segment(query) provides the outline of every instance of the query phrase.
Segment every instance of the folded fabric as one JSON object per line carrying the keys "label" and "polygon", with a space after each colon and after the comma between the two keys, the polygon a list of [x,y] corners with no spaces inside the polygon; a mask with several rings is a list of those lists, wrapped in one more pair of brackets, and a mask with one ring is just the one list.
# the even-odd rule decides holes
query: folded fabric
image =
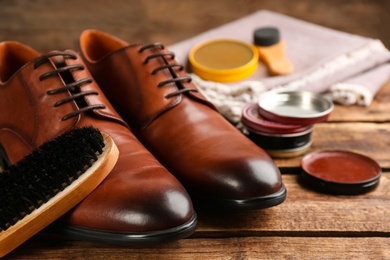
{"label": "folded fabric", "polygon": [[375,93],[388,81],[390,73],[390,63],[386,63],[379,66],[347,79],[340,82],[332,85],[329,92],[333,100],[341,104],[349,105],[356,104],[364,106],[369,106],[371,103]]}
{"label": "folded fabric", "polygon": [[281,34],[281,38],[286,42],[286,55],[294,65],[294,74],[279,76],[270,76],[265,65],[260,62],[256,72],[250,77],[242,81],[231,83],[222,83],[206,81],[192,74],[195,83],[207,98],[217,106],[221,113],[235,124],[240,120],[242,106],[248,102],[256,102],[259,95],[265,91],[271,91],[285,89],[311,91],[317,93],[324,93],[330,91],[330,95],[334,101],[347,105],[354,104],[369,105],[377,92],[390,76],[390,70],[388,64],[390,60],[390,53],[380,40],[360,36],[334,30],[269,11],[262,10],[240,19],[203,33],[185,41],[169,46],[170,50],[176,53],[176,58],[180,63],[185,64],[188,71],[188,53],[193,46],[206,40],[222,38],[228,38],[237,39],[248,42],[253,42],[253,33],[255,29],[267,26],[277,27]]}

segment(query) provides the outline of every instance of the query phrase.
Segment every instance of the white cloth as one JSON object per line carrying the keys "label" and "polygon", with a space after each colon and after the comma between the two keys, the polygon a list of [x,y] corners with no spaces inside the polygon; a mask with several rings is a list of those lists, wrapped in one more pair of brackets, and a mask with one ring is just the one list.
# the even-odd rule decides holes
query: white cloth
{"label": "white cloth", "polygon": [[337,31],[280,14],[264,10],[203,33],[192,38],[168,47],[172,51],[176,53],[176,58],[180,64],[188,64],[188,53],[193,46],[205,40],[221,38],[232,38],[249,42],[253,41],[253,33],[256,28],[267,26],[275,26],[280,30],[281,36],[286,44],[286,55],[294,66],[294,73],[289,75],[270,77],[264,64],[260,63],[256,72],[246,80],[228,84],[206,81],[192,74],[195,83],[206,97],[215,104],[222,114],[236,124],[240,119],[242,106],[248,102],[256,102],[260,93],[267,91],[284,89],[305,90],[320,93],[329,92],[334,101],[346,105],[356,104],[368,106],[379,89],[390,78],[390,53],[381,41]]}

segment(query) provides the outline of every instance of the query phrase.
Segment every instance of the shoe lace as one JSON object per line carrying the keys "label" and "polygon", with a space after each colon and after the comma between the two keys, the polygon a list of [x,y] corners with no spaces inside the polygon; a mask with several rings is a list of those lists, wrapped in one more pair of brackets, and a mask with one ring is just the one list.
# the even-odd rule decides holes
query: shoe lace
{"label": "shoe lace", "polygon": [[[67,91],[68,90],[71,95],[58,101],[54,104],[54,108],[71,101],[76,101],[80,108],[62,117],[62,121],[64,121],[80,114],[84,112],[96,109],[103,109],[107,107],[105,105],[101,104],[88,105],[82,98],[88,95],[98,95],[98,92],[93,90],[85,91],[81,91],[80,87],[84,84],[88,84],[93,82],[92,78],[86,78],[76,81],[72,78],[71,82],[67,82],[64,86],[58,88],[47,90],[47,95],[53,95]],[[43,74],[39,78],[40,81],[43,81],[48,78],[52,76],[62,75],[66,73],[69,73],[73,70],[85,70],[84,66],[80,64],[71,65],[63,66]],[[43,64],[48,61],[50,57],[61,56],[65,59],[77,59],[77,56],[71,53],[58,51],[55,51],[41,56],[35,60],[34,69],[36,69]]]}
{"label": "shoe lace", "polygon": [[[159,52],[155,54],[152,54],[146,57],[143,64],[148,64],[151,59],[160,58],[174,60],[176,55],[172,52],[167,51],[165,52]],[[177,75],[174,73],[174,69],[177,68],[181,71],[184,71],[184,66],[179,64],[173,63],[175,64],[170,64],[166,61],[167,64],[156,67],[151,73],[151,75],[157,74],[160,70],[169,69],[172,75]],[[158,84],[158,87],[162,87],[168,84],[175,83],[189,83],[193,80],[188,75],[183,77],[174,77],[165,81],[163,81]],[[166,99],[188,92],[198,92],[197,88],[182,88],[184,89],[179,89],[175,91],[164,96]],[[155,48],[163,50],[165,49],[164,45],[160,43],[155,43],[151,44],[145,45],[138,50],[139,54],[148,49]]]}

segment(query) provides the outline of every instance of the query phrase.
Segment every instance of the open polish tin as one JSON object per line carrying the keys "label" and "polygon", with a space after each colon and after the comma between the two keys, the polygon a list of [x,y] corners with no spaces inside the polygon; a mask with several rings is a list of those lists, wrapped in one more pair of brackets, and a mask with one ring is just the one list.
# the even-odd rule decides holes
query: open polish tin
{"label": "open polish tin", "polygon": [[324,150],[311,153],[303,157],[301,164],[302,170],[302,177],[303,179],[309,187],[323,192],[338,195],[355,195],[365,193],[374,189],[379,183],[382,171],[378,163],[374,160],[364,155],[348,151],[334,150]]}
{"label": "open polish tin", "polygon": [[246,130],[247,136],[254,142],[269,153],[272,157],[279,158],[287,158],[299,156],[307,152],[312,144],[312,139],[311,135],[314,128],[314,124],[325,121],[329,116],[334,107],[332,101],[325,98],[320,95],[305,91],[270,91],[260,96],[258,104],[248,104],[243,108],[242,117],[242,123]]}
{"label": "open polish tin", "polygon": [[206,80],[221,82],[232,82],[244,79],[253,74],[257,70],[259,56],[257,48],[251,44],[234,39],[213,39],[201,43],[193,47],[190,51],[189,56],[189,60],[192,72],[193,72],[202,78]]}
{"label": "open polish tin", "polygon": [[334,107],[333,102],[330,100],[320,95],[311,92],[303,91],[286,91],[276,92],[272,91],[266,93],[261,96],[258,103],[260,116],[261,115],[269,120],[281,123],[290,124],[294,124],[309,125],[325,121],[329,116]]}
{"label": "open polish tin", "polygon": [[309,149],[312,142],[311,135],[313,129],[313,125],[303,125],[283,124],[267,120],[260,115],[257,104],[248,104],[243,108],[242,119],[242,123],[245,128],[246,134],[248,138],[261,147],[272,157],[281,158],[286,158],[298,156],[304,153]]}

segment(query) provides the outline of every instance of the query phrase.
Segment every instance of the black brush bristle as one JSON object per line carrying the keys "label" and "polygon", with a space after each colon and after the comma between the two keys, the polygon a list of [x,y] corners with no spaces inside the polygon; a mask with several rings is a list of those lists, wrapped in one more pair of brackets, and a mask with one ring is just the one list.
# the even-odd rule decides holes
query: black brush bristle
{"label": "black brush bristle", "polygon": [[69,131],[44,144],[16,164],[11,166],[0,174],[0,231],[7,229],[47,201],[69,185],[91,166],[93,162],[97,160],[97,154],[101,154],[105,145],[103,137],[98,129],[91,127],[84,127]]}

